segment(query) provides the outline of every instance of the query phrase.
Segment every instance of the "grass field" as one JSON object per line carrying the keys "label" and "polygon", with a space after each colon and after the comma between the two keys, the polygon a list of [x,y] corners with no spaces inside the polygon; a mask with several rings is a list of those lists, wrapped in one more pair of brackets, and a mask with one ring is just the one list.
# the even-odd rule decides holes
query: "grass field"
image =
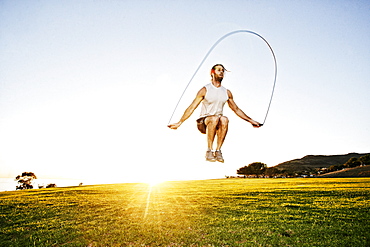
{"label": "grass field", "polygon": [[153,186],[145,184],[126,184],[102,185],[6,192],[0,192],[0,246],[349,246],[370,246],[370,178],[336,179],[233,179],[167,182]]}

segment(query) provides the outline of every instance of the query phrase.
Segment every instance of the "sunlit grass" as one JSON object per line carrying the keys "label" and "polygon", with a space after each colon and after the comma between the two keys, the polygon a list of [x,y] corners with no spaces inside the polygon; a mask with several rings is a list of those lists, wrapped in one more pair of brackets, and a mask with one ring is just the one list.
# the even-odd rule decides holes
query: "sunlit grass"
{"label": "sunlit grass", "polygon": [[370,246],[370,228],[370,179],[225,179],[215,180],[164,182],[156,185],[136,184],[103,185],[7,192],[0,193],[0,222],[1,226],[0,237],[0,246],[189,246]]}

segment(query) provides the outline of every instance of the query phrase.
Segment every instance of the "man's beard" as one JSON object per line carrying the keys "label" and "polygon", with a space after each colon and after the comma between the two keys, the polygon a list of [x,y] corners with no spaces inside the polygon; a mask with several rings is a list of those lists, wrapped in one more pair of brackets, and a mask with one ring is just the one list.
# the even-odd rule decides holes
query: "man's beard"
{"label": "man's beard", "polygon": [[216,75],[214,76],[216,77],[214,77],[216,81],[222,82],[223,78],[224,77],[220,77]]}

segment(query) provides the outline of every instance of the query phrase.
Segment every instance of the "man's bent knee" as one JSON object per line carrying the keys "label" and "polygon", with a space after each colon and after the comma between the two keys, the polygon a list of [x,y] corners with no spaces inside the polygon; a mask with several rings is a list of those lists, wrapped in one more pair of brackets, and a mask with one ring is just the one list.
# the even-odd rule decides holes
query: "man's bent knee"
{"label": "man's bent knee", "polygon": [[220,116],[208,116],[207,118],[206,116],[205,123],[207,125],[211,124],[215,125],[219,125],[218,124],[220,120]]}
{"label": "man's bent knee", "polygon": [[221,116],[219,120],[219,124],[222,126],[227,126],[229,122],[229,119],[225,116]]}

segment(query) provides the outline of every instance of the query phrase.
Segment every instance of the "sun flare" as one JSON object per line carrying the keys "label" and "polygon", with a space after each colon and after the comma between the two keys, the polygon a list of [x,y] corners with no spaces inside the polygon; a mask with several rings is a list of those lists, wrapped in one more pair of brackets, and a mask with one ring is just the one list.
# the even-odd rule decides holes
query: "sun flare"
{"label": "sun flare", "polygon": [[151,177],[147,179],[146,178],[145,183],[146,183],[152,187],[160,184],[166,181],[166,179],[165,178],[157,177]]}

